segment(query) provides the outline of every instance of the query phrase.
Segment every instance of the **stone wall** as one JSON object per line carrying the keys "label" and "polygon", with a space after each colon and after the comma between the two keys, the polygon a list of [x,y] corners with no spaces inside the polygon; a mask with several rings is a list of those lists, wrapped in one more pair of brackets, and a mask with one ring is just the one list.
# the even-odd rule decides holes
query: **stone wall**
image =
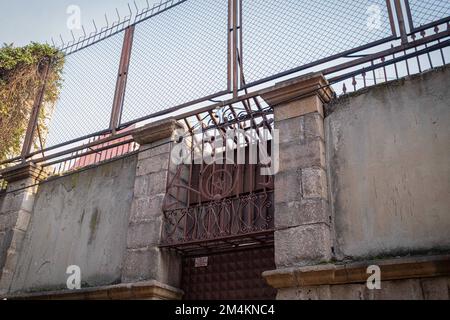
{"label": "stone wall", "polygon": [[7,236],[6,223],[3,221],[7,218],[2,214],[2,208],[4,200],[6,197],[6,193],[1,192],[0,195],[0,269],[1,271],[4,265],[4,262],[7,250],[7,240]]}
{"label": "stone wall", "polygon": [[54,178],[41,184],[36,194],[29,228],[26,233],[19,259],[15,270],[10,292],[39,291],[55,290],[66,288],[67,275],[66,270],[69,265],[78,265],[81,269],[82,287],[91,287],[119,283],[122,275],[122,264],[125,252],[129,213],[132,202],[137,156],[132,156],[75,173],[62,178]]}
{"label": "stone wall", "polygon": [[395,81],[365,90],[342,98],[328,109],[330,113],[325,120],[326,144],[331,208],[335,227],[335,250],[338,259],[353,259],[414,254],[425,254],[450,250],[450,92],[447,87],[450,82],[450,68],[447,67],[422,74],[405,80]]}
{"label": "stone wall", "polygon": [[387,281],[382,281],[382,290],[369,290],[365,284],[322,285],[318,286],[307,286],[299,288],[294,288],[280,289],[276,299],[285,300],[379,300],[449,300],[450,277],[437,277],[435,278],[411,279],[406,279]]}

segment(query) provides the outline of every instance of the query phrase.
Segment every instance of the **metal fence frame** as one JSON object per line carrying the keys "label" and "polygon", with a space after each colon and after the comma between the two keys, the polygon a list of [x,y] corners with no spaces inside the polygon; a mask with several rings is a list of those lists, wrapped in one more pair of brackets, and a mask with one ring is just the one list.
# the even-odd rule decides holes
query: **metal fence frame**
{"label": "metal fence frame", "polygon": [[[170,114],[176,111],[229,94],[231,99],[191,111],[177,117],[182,120],[186,114],[194,114],[207,110],[212,110],[221,105],[227,105],[258,96],[259,90],[249,93],[249,89],[277,79],[291,75],[303,70],[342,58],[358,57],[357,59],[325,68],[321,71],[325,76],[350,69],[371,61],[372,66],[341,75],[335,76],[329,79],[330,83],[335,83],[362,73],[369,72],[421,54],[426,54],[433,50],[441,50],[449,45],[448,41],[440,41],[450,35],[450,16],[418,28],[414,26],[408,0],[386,0],[392,35],[386,38],[301,66],[280,73],[251,83],[245,83],[244,74],[245,65],[242,54],[243,50],[242,45],[243,28],[242,21],[242,0],[228,0],[228,20],[227,53],[228,60],[227,87],[225,91],[214,93],[205,97],[176,106],[121,124],[120,121],[126,88],[128,71],[132,48],[134,28],[137,24],[183,3],[189,0],[169,0],[151,8],[147,8],[137,13],[133,22],[131,18],[132,12],[130,7],[130,16],[126,17],[91,34],[63,45],[61,50],[69,55],[125,30],[120,61],[118,68],[114,100],[111,110],[110,124],[108,129],[93,133],[56,145],[31,152],[32,144],[37,124],[37,117],[30,117],[27,131],[20,156],[0,162],[0,165],[9,165],[20,162],[33,161],[39,163],[44,163],[51,160],[59,159],[64,156],[77,154],[82,150],[86,150],[105,143],[111,143],[109,147],[115,146],[112,142],[130,135],[130,131],[124,132],[122,130],[142,121]],[[401,45],[397,46],[368,55],[355,56],[359,52],[395,40],[401,40]],[[70,147],[50,155],[44,155],[50,151],[57,150],[94,137],[102,136],[102,139],[96,139],[80,146]],[[38,114],[41,102],[40,94],[38,94],[31,114]],[[375,59],[383,59],[388,56],[394,56],[390,61],[374,64]],[[435,34],[425,35],[424,30],[435,27]],[[436,30],[437,26],[447,23],[447,30]],[[411,28],[407,30],[404,18],[405,14]],[[422,39],[415,39],[415,33],[421,32]],[[406,50],[416,48],[416,52],[406,54]],[[431,46],[426,45],[434,41],[439,43]],[[417,50],[420,45],[425,45],[425,49]],[[400,53],[405,53],[404,57],[395,57]],[[45,82],[40,91],[42,93],[45,88]],[[413,42],[408,39],[412,34]],[[402,3],[407,10],[402,9]]]}
{"label": "metal fence frame", "polygon": [[413,15],[410,7],[410,3],[409,0],[403,0],[405,5],[407,17],[410,28],[410,33],[408,34],[413,34],[428,29],[437,25],[444,24],[450,22],[450,16],[441,19],[436,21],[434,21],[424,25],[418,26],[415,25],[413,19]]}

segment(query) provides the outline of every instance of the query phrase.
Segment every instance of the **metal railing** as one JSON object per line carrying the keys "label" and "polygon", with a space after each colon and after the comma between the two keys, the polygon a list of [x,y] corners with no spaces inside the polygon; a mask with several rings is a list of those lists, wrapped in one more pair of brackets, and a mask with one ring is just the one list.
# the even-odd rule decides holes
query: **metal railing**
{"label": "metal railing", "polygon": [[[41,163],[61,173],[78,167],[55,169],[56,165],[106,150],[114,157],[134,150],[135,144],[122,154],[115,149],[132,142],[130,136],[133,129],[143,123],[167,117],[175,117],[181,121],[191,116],[257,97],[260,91],[276,82],[310,72],[323,72],[338,95],[447,64],[450,59],[450,6],[446,1],[430,0],[297,1],[229,0],[171,0],[136,12],[128,16],[80,38],[63,44],[61,49],[66,53],[66,62],[63,72],[64,81],[60,96],[48,125],[48,134],[35,144],[29,142],[36,140],[36,130],[28,130],[22,153],[4,161],[0,165],[11,165],[26,161]],[[38,119],[31,118],[28,128],[36,128]],[[35,103],[36,112],[41,106]]]}

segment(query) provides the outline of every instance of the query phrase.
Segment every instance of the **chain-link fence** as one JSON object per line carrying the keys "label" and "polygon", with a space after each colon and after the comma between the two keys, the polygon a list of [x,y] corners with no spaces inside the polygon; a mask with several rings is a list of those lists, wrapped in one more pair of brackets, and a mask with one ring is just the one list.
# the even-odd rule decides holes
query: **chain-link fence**
{"label": "chain-link fence", "polygon": [[227,90],[227,32],[228,19],[227,14],[228,0],[203,0],[201,1],[187,1],[136,25],[126,91],[121,120],[124,123],[149,115],[162,110]]}
{"label": "chain-link fence", "polygon": [[104,130],[109,128],[111,109],[113,103],[118,70],[123,40],[123,31],[76,52],[66,56],[63,72],[63,82],[60,95],[49,122],[49,130],[45,147],[49,147]]}
{"label": "chain-link fence", "polygon": [[301,67],[313,62],[390,37],[392,33],[388,9],[385,0],[345,1],[338,0],[320,1],[300,0],[296,1],[286,0],[271,1],[259,0],[243,0],[242,16],[244,73],[246,82],[250,83],[280,74],[295,68]]}
{"label": "chain-link fence", "polygon": [[[231,100],[236,103],[251,91],[258,92],[260,84],[267,86],[276,81],[311,71],[319,71],[340,85],[342,93],[393,79],[419,72],[427,65],[431,67],[446,63],[449,47],[450,2],[434,0],[322,0],[276,0],[169,0],[153,7],[137,12],[133,21],[129,16],[76,42],[66,44],[63,50],[66,54],[61,93],[48,121],[47,128],[40,138],[44,150],[25,150],[28,154],[1,163],[31,159],[52,164],[67,163],[70,168],[78,168],[90,154],[97,154],[93,162],[129,152],[130,148],[123,152],[118,149],[132,141],[123,130],[133,130],[141,121],[162,116],[177,115],[206,107],[210,100],[219,104]],[[405,63],[398,64],[401,55]],[[350,77],[344,75],[349,71],[353,72]],[[405,28],[404,19],[410,27]]]}
{"label": "chain-link fence", "polygon": [[450,16],[450,1],[446,0],[405,0],[408,8],[408,12],[410,27],[413,29],[417,29],[421,27],[427,26],[431,23],[438,21],[443,21]]}

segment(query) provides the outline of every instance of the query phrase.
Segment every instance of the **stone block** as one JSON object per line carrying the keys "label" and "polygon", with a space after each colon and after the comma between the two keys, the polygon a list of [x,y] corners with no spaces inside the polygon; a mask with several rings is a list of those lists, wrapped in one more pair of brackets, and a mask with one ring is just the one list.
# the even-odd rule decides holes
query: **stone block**
{"label": "stone block", "polygon": [[166,192],[166,187],[168,172],[167,170],[163,171],[162,171],[148,175],[148,194],[150,195],[154,195],[164,193]]}
{"label": "stone block", "polygon": [[9,290],[14,276],[14,272],[6,269],[7,268],[3,268],[0,279],[0,295],[5,295],[7,294]]}
{"label": "stone block", "polygon": [[287,119],[298,117],[311,113],[320,113],[323,117],[323,108],[322,103],[317,95],[312,95],[314,96],[307,97],[303,99],[290,102],[282,104],[274,108],[274,113],[275,121],[281,121]]}
{"label": "stone block", "polygon": [[322,199],[303,199],[299,201],[294,201],[275,203],[275,224],[276,228],[282,228],[314,223],[325,223],[329,224],[329,218],[328,203]]}
{"label": "stone block", "polygon": [[162,154],[142,160],[138,161],[136,172],[136,176],[148,175],[148,174],[161,172],[159,171],[164,170],[168,170],[169,164],[169,159],[170,161],[168,154]]}
{"label": "stone block", "polygon": [[135,249],[150,246],[156,246],[159,244],[161,232],[161,219],[152,219],[150,220],[145,220],[138,222],[133,222],[129,225],[127,233],[127,248]]}
{"label": "stone block", "polygon": [[422,300],[423,298],[422,289],[419,280],[415,279],[408,279],[406,280],[382,281],[381,284],[381,289],[377,290],[368,290],[369,299],[378,300]]}
{"label": "stone block", "polygon": [[309,286],[278,289],[277,300],[327,300],[331,299],[330,285],[324,285],[322,286]]}
{"label": "stone block", "polygon": [[12,212],[1,214],[0,215],[0,231],[5,231],[10,229],[14,227],[16,223],[18,215],[18,212],[16,211],[12,211]]}
{"label": "stone block", "polygon": [[303,123],[303,133],[304,139],[309,140],[320,139],[324,139],[325,134],[324,133],[324,119],[322,115],[318,113],[309,113],[311,114],[304,115],[301,119]]}
{"label": "stone block", "polygon": [[26,232],[31,219],[31,215],[28,211],[22,210],[20,210],[17,214],[17,218],[15,226],[16,229]]}
{"label": "stone block", "polygon": [[135,178],[134,189],[134,196],[137,197],[146,197],[150,194],[148,193],[149,187],[149,181],[148,176],[139,176]]}
{"label": "stone block", "polygon": [[180,130],[182,133],[184,130],[183,126],[174,119],[166,119],[150,123],[143,126],[134,131],[133,136],[134,140],[140,144],[141,146],[146,145],[153,143],[157,144],[162,142],[169,141],[176,131]]}
{"label": "stone block", "polygon": [[177,287],[180,285],[181,269],[181,258],[176,254],[161,250],[157,246],[139,249],[127,249],[124,260],[122,276],[122,282],[134,282],[151,279],[156,280],[169,285]]}
{"label": "stone block", "polygon": [[2,211],[6,213],[7,212],[16,211],[20,209],[25,193],[24,191],[17,191],[19,192],[9,193],[7,194],[4,200],[3,205]]}
{"label": "stone block", "polygon": [[151,279],[151,264],[158,263],[159,256],[155,251],[147,248],[141,249],[127,249],[125,255],[123,268],[122,275],[122,282],[134,282],[138,281]]}
{"label": "stone block", "polygon": [[166,154],[168,158],[170,155],[170,143],[160,144],[162,143],[157,142],[140,146],[140,151],[138,155],[138,161],[139,161],[153,157],[164,154]]}
{"label": "stone block", "polygon": [[294,142],[298,142],[301,144],[314,140],[324,140],[324,125],[322,116],[318,113],[314,113],[306,115],[300,117],[292,118],[276,122],[274,127],[279,130],[279,143]]}
{"label": "stone block", "polygon": [[326,262],[331,258],[331,249],[330,228],[325,224],[313,224],[309,225],[301,226],[275,231],[275,261],[278,268],[293,266],[303,266]]}
{"label": "stone block", "polygon": [[422,279],[421,284],[423,295],[424,300],[449,300],[450,298],[449,293],[450,295],[450,277],[437,277],[439,278]]}
{"label": "stone block", "polygon": [[303,195],[302,193],[303,198],[320,198],[327,199],[327,184],[326,175],[325,171],[321,168],[306,168],[301,170],[302,181]]}
{"label": "stone block", "polygon": [[328,82],[321,73],[308,73],[295,78],[280,82],[275,84],[275,86],[267,89],[261,94],[263,99],[270,105],[274,105],[278,106],[290,101],[297,101],[306,100],[307,97],[315,96],[320,97],[320,101],[329,102],[335,93],[332,88],[328,86]]}
{"label": "stone block", "polygon": [[25,192],[21,201],[20,209],[25,210],[29,212],[32,212],[35,198],[35,194],[29,192]]}
{"label": "stone block", "polygon": [[280,143],[279,154],[279,171],[284,171],[301,168],[320,167],[324,168],[326,164],[325,163],[325,148],[323,140],[313,140],[303,144],[298,141],[288,142],[284,143]]}
{"label": "stone block", "polygon": [[19,258],[19,252],[18,252],[13,249],[8,249],[7,252],[5,262],[4,269],[9,270],[16,270],[16,268]]}
{"label": "stone block", "polygon": [[275,203],[298,201],[302,198],[302,184],[301,169],[292,169],[282,172],[278,172],[275,176],[275,180],[274,199]]}
{"label": "stone block", "polygon": [[331,299],[336,300],[367,300],[368,296],[368,287],[364,284],[347,284],[343,285],[331,285],[330,288],[331,295]]}
{"label": "stone block", "polygon": [[158,195],[142,197],[141,198],[135,197],[132,203],[130,217],[130,221],[134,222],[147,219],[151,219],[162,215],[162,206],[165,194],[156,194]]}
{"label": "stone block", "polygon": [[24,239],[25,237],[25,232],[21,231],[22,230],[13,229],[13,233],[11,241],[10,248],[12,250],[20,250],[21,247]]}

